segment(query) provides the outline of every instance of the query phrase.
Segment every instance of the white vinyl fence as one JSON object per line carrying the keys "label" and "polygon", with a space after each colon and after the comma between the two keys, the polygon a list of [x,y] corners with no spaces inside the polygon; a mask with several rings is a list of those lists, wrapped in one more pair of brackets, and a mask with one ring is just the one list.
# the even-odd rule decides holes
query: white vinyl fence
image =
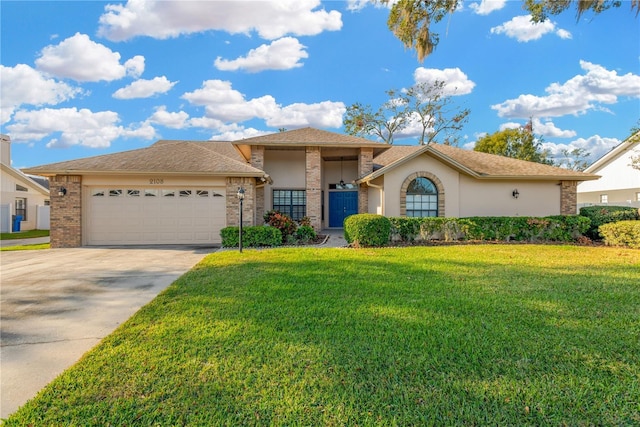
{"label": "white vinyl fence", "polygon": [[0,232],[7,233],[11,232],[11,209],[10,204],[2,204],[0,207]]}
{"label": "white vinyl fence", "polygon": [[50,206],[36,206],[36,229],[43,230],[50,230]]}

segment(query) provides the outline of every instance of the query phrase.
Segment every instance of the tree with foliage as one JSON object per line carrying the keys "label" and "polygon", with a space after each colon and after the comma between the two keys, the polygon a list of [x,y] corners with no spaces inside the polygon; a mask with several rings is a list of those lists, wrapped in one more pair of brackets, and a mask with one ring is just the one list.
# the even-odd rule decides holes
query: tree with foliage
{"label": "tree with foliage", "polygon": [[474,151],[496,154],[517,159],[535,162],[554,166],[554,162],[549,158],[549,153],[545,150],[541,149],[541,141],[535,137],[529,124],[519,128],[511,129],[505,129],[483,137],[478,140],[475,145]]}
{"label": "tree with foliage", "polygon": [[578,171],[584,171],[589,165],[589,161],[590,153],[583,148],[575,148],[572,150],[566,149],[562,149],[561,151],[563,158],[560,162],[556,162],[556,166],[563,167],[567,169]]}
{"label": "tree with foliage", "polygon": [[459,138],[457,134],[468,120],[470,110],[455,107],[451,96],[446,93],[445,82],[437,81],[433,83],[419,83],[404,91],[390,90],[386,92],[389,98],[385,103],[374,112],[371,106],[355,103],[347,108],[344,123],[346,134],[365,137],[373,135],[389,144],[393,144],[395,135],[414,126],[420,128],[419,141],[421,145],[428,144],[443,135],[442,142],[451,145],[456,145]]}
{"label": "tree with foliage", "polygon": [[[454,13],[463,0],[398,0],[391,8],[387,23],[388,27],[401,42],[408,48],[416,50],[420,62],[433,52],[439,41],[439,35],[431,30],[432,25],[437,24],[446,16]],[[620,7],[624,2],[620,0],[524,0],[523,8],[530,12],[532,23],[544,22],[549,16],[558,15],[575,6],[578,20],[583,13],[589,11],[598,14],[608,9]],[[635,8],[636,17],[640,11],[640,0],[630,0],[632,12]],[[388,4],[391,0],[377,0],[384,4]]]}

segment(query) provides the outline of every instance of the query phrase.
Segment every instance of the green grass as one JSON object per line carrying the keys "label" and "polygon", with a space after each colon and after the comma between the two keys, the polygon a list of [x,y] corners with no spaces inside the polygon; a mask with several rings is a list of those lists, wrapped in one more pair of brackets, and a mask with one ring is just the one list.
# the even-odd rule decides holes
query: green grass
{"label": "green grass", "polygon": [[33,250],[50,249],[50,243],[45,243],[41,244],[37,244],[21,245],[12,246],[0,247],[0,251],[12,251]]}
{"label": "green grass", "polygon": [[203,425],[361,425],[640,425],[640,252],[628,249],[541,245],[471,245],[350,250],[305,248],[216,253],[210,256],[157,297],[12,416],[5,425]]}
{"label": "green grass", "polygon": [[49,230],[30,230],[28,231],[19,232],[13,233],[0,233],[0,240],[8,240],[23,239],[43,237],[47,237],[51,234]]}

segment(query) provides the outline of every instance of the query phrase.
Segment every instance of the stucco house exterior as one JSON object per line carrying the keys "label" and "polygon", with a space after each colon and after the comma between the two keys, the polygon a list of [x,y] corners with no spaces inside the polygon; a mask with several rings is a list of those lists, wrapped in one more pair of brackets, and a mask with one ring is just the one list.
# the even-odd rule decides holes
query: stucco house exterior
{"label": "stucco house exterior", "polygon": [[0,135],[1,150],[0,159],[0,232],[5,233],[14,231],[13,222],[15,216],[19,216],[23,219],[19,223],[20,231],[49,228],[49,211],[47,206],[49,202],[49,192],[47,188],[17,169],[11,167],[11,141],[8,135]]}
{"label": "stucco house exterior", "polygon": [[49,177],[52,192],[51,247],[68,247],[88,245],[220,243],[220,229],[239,222],[239,202],[235,194],[241,186],[244,190],[243,225],[261,225],[265,211],[276,209],[289,214],[295,219],[307,216],[316,230],[342,227],[344,218],[355,213],[377,213],[388,216],[497,216],[574,214],[576,210],[576,187],[578,182],[597,179],[597,175],[579,172],[436,144],[424,146],[393,146],[356,137],[310,128],[304,128],[230,142],[194,141],[159,141],[147,148],[34,167],[26,172]]}
{"label": "stucco house exterior", "polygon": [[631,206],[640,207],[640,170],[631,167],[632,157],[640,157],[640,132],[636,132],[609,152],[585,169],[585,172],[600,175],[600,180],[583,182],[578,187],[578,206],[601,205]]}

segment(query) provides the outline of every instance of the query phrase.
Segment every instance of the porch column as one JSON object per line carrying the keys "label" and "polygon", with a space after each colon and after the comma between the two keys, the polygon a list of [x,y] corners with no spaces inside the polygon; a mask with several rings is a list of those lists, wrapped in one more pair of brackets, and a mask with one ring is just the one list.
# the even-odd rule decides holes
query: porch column
{"label": "porch column", "polygon": [[[264,186],[259,187],[261,188],[256,188],[255,193],[255,224],[262,224],[263,219],[265,211],[265,190]],[[264,146],[251,146],[251,166],[264,171]]]}
{"label": "porch column", "polygon": [[239,226],[239,201],[237,197],[238,188],[243,187],[245,190],[245,197],[243,201],[243,226],[250,226],[255,225],[254,215],[255,213],[255,178],[227,178],[226,185],[226,218],[227,226]]}
{"label": "porch column", "polygon": [[322,222],[321,177],[321,156],[319,147],[306,147],[306,164],[305,168],[306,186],[306,207],[307,215],[310,219],[312,227],[317,231],[322,230]]}
{"label": "porch column", "polygon": [[[360,151],[358,159],[358,178],[361,178],[373,172],[373,148],[366,148],[362,147]],[[360,185],[358,191],[358,213],[368,213],[368,194],[369,188],[365,185]]]}
{"label": "porch column", "polygon": [[[50,242],[51,248],[70,248],[82,246],[82,176],[72,175],[58,175],[50,178]],[[67,191],[64,195],[59,195],[59,192],[62,187]]]}
{"label": "porch column", "polygon": [[560,213],[562,215],[573,215],[577,214],[577,181],[561,181],[561,190]]}

